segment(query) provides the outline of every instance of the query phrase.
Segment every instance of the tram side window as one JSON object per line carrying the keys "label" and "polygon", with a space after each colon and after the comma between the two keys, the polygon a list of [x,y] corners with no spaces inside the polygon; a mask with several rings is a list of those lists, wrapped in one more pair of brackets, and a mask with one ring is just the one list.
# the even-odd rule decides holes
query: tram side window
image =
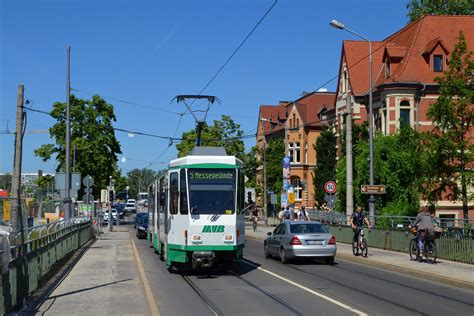
{"label": "tram side window", "polygon": [[244,176],[243,169],[239,169],[238,172],[239,175],[238,180],[237,194],[238,194],[237,198],[238,203],[237,208],[238,206],[238,211],[241,212],[242,211],[244,207],[245,197],[244,180]]}
{"label": "tram side window", "polygon": [[180,172],[180,213],[183,214],[188,214],[188,205],[187,192],[186,177],[186,173],[185,169],[181,169]]}
{"label": "tram side window", "polygon": [[177,172],[173,172],[170,176],[170,213],[173,214],[177,214],[178,212],[179,189],[178,184],[178,174]]}

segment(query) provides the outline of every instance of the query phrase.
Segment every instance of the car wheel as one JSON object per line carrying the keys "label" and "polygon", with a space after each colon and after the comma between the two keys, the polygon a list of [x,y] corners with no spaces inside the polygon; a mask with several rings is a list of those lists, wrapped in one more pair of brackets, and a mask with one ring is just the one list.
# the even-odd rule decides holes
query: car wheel
{"label": "car wheel", "polygon": [[284,248],[281,248],[280,251],[280,259],[283,264],[289,263],[287,262],[289,261]]}
{"label": "car wheel", "polygon": [[328,265],[333,265],[334,263],[334,261],[335,257],[333,256],[329,256],[331,257],[327,257],[326,256],[325,261]]}
{"label": "car wheel", "polygon": [[271,256],[269,252],[268,245],[265,241],[264,246],[264,254],[265,258],[270,258]]}

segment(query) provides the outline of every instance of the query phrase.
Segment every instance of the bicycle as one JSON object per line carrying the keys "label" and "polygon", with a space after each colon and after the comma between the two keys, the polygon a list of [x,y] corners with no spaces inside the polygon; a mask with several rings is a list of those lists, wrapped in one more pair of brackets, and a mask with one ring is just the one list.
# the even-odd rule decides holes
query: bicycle
{"label": "bicycle", "polygon": [[363,257],[367,257],[368,255],[368,248],[367,241],[364,235],[364,229],[360,227],[355,228],[355,230],[358,231],[358,240],[353,240],[352,245],[352,250],[354,255],[357,256],[359,255],[359,250]]}
{"label": "bicycle", "polygon": [[423,252],[420,257],[419,241],[418,243],[419,237],[419,233],[416,227],[409,228],[414,236],[411,240],[409,246],[409,253],[411,260],[417,260],[422,261],[425,256],[425,261],[433,264],[436,263],[437,255],[437,249],[435,241],[435,234],[430,234],[427,230],[425,233],[424,248]]}

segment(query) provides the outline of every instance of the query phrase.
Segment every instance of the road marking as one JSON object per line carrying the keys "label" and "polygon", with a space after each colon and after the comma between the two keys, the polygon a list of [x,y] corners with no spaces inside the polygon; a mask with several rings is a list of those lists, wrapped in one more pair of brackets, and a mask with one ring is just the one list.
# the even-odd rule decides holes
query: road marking
{"label": "road marking", "polygon": [[286,282],[292,285],[310,293],[321,298],[339,306],[356,314],[362,316],[367,316],[368,314],[362,311],[356,309],[341,302],[329,297],[326,295],[318,292],[300,284],[290,280],[270,271],[265,269],[250,262],[246,260],[245,262],[248,264],[253,266],[259,270],[277,278]]}
{"label": "road marking", "polygon": [[138,251],[132,238],[128,239],[130,240],[133,250],[137,266],[140,276],[142,282],[144,286],[145,292],[151,313],[152,315],[156,316],[160,316],[160,313],[156,302],[151,290],[151,288],[147,280],[141,260],[139,256]]}

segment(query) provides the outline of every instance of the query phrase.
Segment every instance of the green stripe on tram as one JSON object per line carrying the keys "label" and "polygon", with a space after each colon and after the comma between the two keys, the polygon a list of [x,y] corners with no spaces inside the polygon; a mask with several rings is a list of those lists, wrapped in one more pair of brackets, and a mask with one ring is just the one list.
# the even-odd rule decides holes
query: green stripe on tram
{"label": "green stripe on tram", "polygon": [[168,168],[171,170],[189,168],[193,168],[212,169],[214,168],[219,169],[232,169],[241,168],[242,166],[230,164],[208,163],[210,164],[202,163],[204,164],[191,164],[185,165],[175,166]]}

